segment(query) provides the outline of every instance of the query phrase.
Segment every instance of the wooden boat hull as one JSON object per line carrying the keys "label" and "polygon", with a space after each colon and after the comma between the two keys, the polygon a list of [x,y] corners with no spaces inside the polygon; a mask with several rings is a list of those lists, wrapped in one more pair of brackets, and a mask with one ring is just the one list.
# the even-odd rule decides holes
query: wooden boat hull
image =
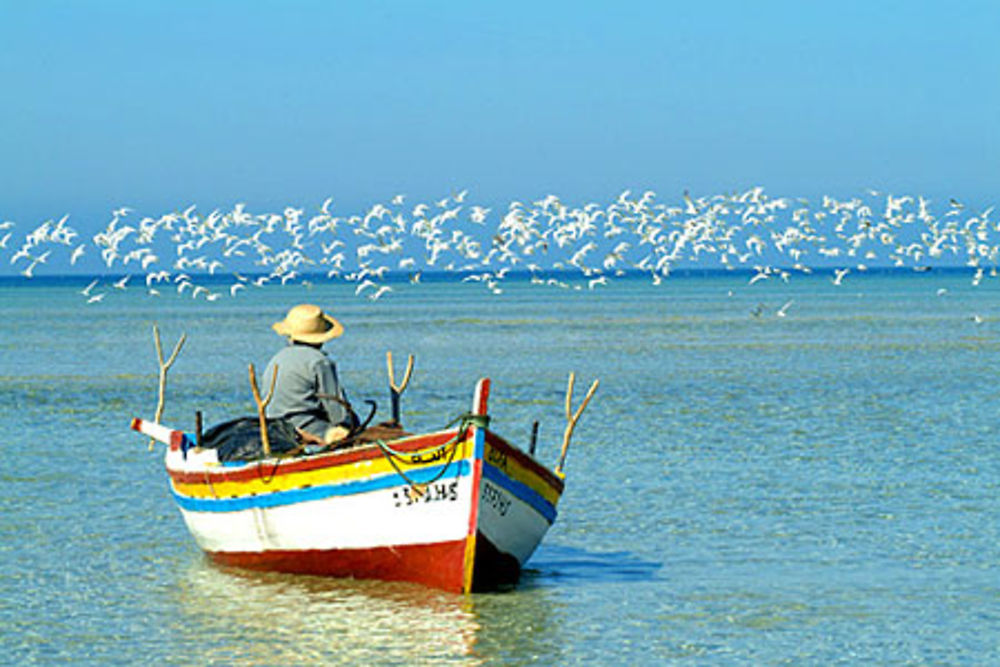
{"label": "wooden boat hull", "polygon": [[[316,575],[411,581],[454,592],[468,592],[512,584],[556,517],[556,506],[563,487],[561,478],[481,424],[468,423],[456,429],[311,456],[257,461],[235,465],[213,463],[176,442],[165,458],[173,495],[190,532],[200,547],[216,562],[247,568]],[[485,394],[480,406],[485,415]]]}

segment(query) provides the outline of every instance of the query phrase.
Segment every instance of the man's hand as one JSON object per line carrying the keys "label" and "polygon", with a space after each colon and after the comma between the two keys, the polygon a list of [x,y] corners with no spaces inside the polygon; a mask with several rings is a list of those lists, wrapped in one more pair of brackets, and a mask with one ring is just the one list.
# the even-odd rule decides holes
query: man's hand
{"label": "man's hand", "polygon": [[346,438],[350,433],[350,429],[340,425],[328,428],[325,433],[323,438],[324,444],[332,444],[340,441]]}
{"label": "man's hand", "polygon": [[295,428],[296,431],[302,443],[307,444],[311,444],[322,445],[326,444],[323,439],[300,428]]}

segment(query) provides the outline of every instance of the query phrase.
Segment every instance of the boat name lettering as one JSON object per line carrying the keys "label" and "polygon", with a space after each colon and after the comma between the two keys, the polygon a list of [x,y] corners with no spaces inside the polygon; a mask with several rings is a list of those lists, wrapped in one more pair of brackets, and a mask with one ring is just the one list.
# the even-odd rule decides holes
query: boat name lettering
{"label": "boat name lettering", "polygon": [[481,497],[482,501],[490,506],[501,516],[505,516],[512,502],[497,488],[488,482],[484,481]]}
{"label": "boat name lettering", "polygon": [[410,460],[411,464],[430,463],[445,458],[445,451],[442,447],[433,452],[421,454],[422,453],[416,453],[411,455]]}
{"label": "boat name lettering", "polygon": [[393,496],[396,508],[415,505],[419,503],[425,503],[441,501],[448,501],[452,502],[458,500],[458,480],[448,483],[437,483],[422,487],[418,490],[411,486],[403,487],[394,491]]}
{"label": "boat name lettering", "polygon": [[486,456],[486,461],[490,464],[505,471],[507,470],[507,455],[504,451],[491,447],[487,449]]}

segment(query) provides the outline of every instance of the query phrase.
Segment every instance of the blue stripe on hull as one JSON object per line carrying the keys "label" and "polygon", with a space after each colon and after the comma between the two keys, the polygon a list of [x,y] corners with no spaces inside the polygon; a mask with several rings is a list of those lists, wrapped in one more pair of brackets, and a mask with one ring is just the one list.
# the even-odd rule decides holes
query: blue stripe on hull
{"label": "blue stripe on hull", "polygon": [[533,489],[521,482],[510,478],[496,467],[484,462],[483,469],[483,477],[507,491],[528,505],[542,516],[551,524],[555,521],[557,511],[551,503]]}
{"label": "blue stripe on hull", "polygon": [[[267,508],[287,505],[339,496],[347,496],[396,487],[406,482],[397,474],[388,474],[376,478],[342,483],[331,485],[326,485],[231,498],[194,498],[178,494],[172,490],[175,501],[183,510],[199,512],[233,512],[256,508]],[[407,473],[407,477],[414,483],[429,483],[442,480],[450,480],[469,475],[471,470],[470,461],[462,460],[448,465],[425,468]]]}

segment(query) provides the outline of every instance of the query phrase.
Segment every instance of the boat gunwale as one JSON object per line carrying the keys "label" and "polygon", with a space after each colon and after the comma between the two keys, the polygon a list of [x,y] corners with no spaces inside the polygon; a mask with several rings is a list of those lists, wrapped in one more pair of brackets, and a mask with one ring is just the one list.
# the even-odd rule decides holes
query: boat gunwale
{"label": "boat gunwale", "polygon": [[[203,483],[207,477],[213,481],[239,482],[259,478],[261,466],[274,467],[269,476],[311,471],[377,459],[384,454],[376,443],[367,443],[346,449],[289,457],[274,457],[238,462],[240,465],[213,463],[180,468],[171,466],[168,459],[166,467],[172,480],[181,483]],[[410,453],[424,448],[440,446],[459,433],[456,429],[406,436],[383,443],[396,451]],[[468,442],[471,434],[467,433],[459,442]]]}
{"label": "boat gunwale", "polygon": [[[501,445],[511,457],[515,459],[519,465],[538,475],[544,481],[561,495],[564,489],[564,480],[543,465],[529,453],[520,449],[498,434],[487,428],[485,430],[486,443],[494,447]],[[493,467],[491,463],[485,462]]]}
{"label": "boat gunwale", "polygon": [[[286,458],[270,458],[244,462],[240,466],[222,465],[217,463],[180,468],[170,466],[169,459],[165,468],[174,483],[190,484],[202,484],[206,482],[245,482],[259,478],[262,467],[272,467],[267,476],[292,474],[348,465],[370,460],[375,460],[385,454],[377,443],[369,443],[347,449]],[[502,449],[520,465],[538,476],[560,495],[564,489],[564,481],[528,453],[523,451],[498,434],[488,428],[470,426],[459,441],[472,443],[474,431],[480,428],[484,433],[486,442],[492,447]],[[396,451],[410,453],[430,447],[438,447],[459,434],[457,428],[406,436],[383,443]]]}

